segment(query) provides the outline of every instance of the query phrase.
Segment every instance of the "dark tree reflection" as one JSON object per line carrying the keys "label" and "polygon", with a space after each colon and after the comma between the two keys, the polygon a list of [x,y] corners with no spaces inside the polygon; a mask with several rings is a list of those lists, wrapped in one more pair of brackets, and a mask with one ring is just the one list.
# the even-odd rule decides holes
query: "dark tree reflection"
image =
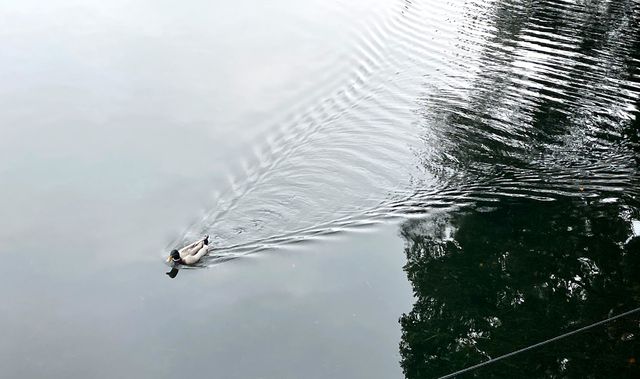
{"label": "dark tree reflection", "polygon": [[[419,102],[428,147],[420,158],[425,169],[476,201],[474,205],[402,225],[401,233],[406,241],[406,272],[417,299],[412,311],[402,316],[401,364],[407,378],[435,378],[640,306],[640,224],[639,125],[640,4],[636,1],[590,1],[573,2],[549,1],[497,1],[488,6],[469,1],[469,22],[461,30],[460,49],[473,52],[461,63],[478,67],[472,84],[459,88],[445,87]],[[640,377],[640,316],[626,318],[484,368],[468,376],[485,377],[544,377],[561,378]]]}
{"label": "dark tree reflection", "polygon": [[[400,318],[403,334],[401,345],[402,365],[407,378],[427,378],[440,376],[577,328],[640,305],[640,237],[633,234],[633,222],[639,222],[638,204],[591,204],[582,200],[566,200],[549,203],[521,200],[503,202],[492,208],[481,208],[425,221],[405,223],[401,234],[407,240],[405,270],[412,284],[416,300],[413,310]],[[640,371],[633,359],[640,359],[640,317],[626,319],[515,357],[478,371],[478,377],[511,377],[517,371],[517,377],[638,377]]]}

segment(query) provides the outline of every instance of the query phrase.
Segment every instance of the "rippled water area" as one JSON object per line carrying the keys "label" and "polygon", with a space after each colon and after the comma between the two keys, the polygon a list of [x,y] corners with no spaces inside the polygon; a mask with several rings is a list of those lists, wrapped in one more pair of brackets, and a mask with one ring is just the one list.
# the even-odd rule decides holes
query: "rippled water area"
{"label": "rippled water area", "polygon": [[[0,254],[4,263],[0,284],[5,296],[0,303],[0,378],[393,378],[434,379],[489,361],[455,378],[639,378],[640,370],[640,311],[553,341],[558,336],[640,307],[640,0],[457,1],[409,0],[186,2],[142,1],[9,0],[0,5]],[[168,253],[209,234],[208,252],[197,264],[167,266]],[[501,356],[549,340],[544,344],[497,361]]]}

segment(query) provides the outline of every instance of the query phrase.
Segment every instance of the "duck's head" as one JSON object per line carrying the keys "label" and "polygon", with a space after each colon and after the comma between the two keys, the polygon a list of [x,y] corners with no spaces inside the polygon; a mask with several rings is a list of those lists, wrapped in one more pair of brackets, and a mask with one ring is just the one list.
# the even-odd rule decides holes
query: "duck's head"
{"label": "duck's head", "polygon": [[167,257],[167,262],[172,262],[170,263],[177,264],[181,262],[181,260],[180,255],[178,251],[178,250],[173,249],[175,250],[172,250],[168,258]]}

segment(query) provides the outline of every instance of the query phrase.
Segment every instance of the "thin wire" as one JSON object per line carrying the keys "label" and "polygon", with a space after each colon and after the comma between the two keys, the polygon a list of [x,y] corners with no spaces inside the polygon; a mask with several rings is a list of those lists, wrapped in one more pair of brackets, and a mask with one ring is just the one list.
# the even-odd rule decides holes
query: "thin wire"
{"label": "thin wire", "polygon": [[515,355],[541,346],[589,329],[594,327],[629,315],[640,311],[640,307],[615,316],[605,319],[584,327],[575,330],[532,345],[506,354],[472,366],[441,377],[438,379],[445,379],[453,377],[495,362]]}

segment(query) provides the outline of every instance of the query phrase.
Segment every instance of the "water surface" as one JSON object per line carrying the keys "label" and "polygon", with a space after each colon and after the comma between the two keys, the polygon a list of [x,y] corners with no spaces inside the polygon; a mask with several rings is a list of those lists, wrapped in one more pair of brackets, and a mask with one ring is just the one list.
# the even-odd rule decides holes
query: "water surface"
{"label": "water surface", "polygon": [[[2,8],[0,113],[0,208],[6,216],[0,223],[0,252],[11,262],[4,277],[11,297],[1,303],[0,321],[9,331],[0,346],[0,361],[12,377],[168,377],[212,374],[223,377],[422,378],[437,377],[638,306],[639,197],[640,5],[637,1],[473,1],[279,2],[234,4],[133,2],[59,2],[12,2]],[[631,317],[467,376],[510,377],[517,368],[527,377],[637,376],[638,318]],[[207,232],[216,248],[196,269],[182,270],[174,280],[167,279],[162,261],[168,250]]]}

